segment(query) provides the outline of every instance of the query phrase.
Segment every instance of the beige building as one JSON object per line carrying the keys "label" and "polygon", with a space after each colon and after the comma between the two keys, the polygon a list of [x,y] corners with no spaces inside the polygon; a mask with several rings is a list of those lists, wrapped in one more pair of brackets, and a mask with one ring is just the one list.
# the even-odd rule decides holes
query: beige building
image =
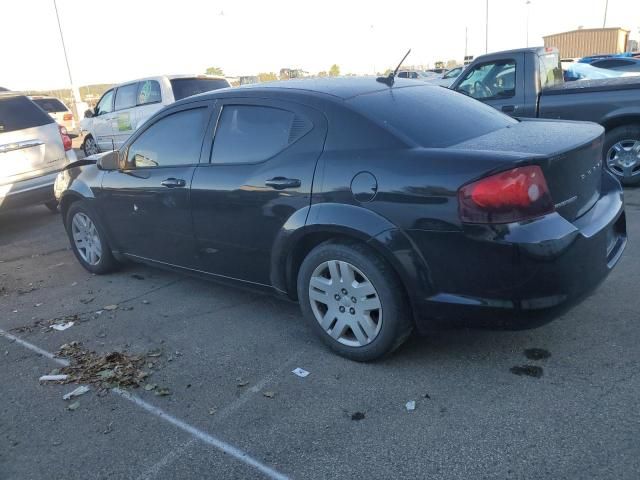
{"label": "beige building", "polygon": [[550,35],[543,37],[545,47],[555,47],[559,49],[561,58],[577,58],[591,55],[621,53],[626,52],[629,38],[629,31],[621,28],[596,28],[594,29],[582,29]]}

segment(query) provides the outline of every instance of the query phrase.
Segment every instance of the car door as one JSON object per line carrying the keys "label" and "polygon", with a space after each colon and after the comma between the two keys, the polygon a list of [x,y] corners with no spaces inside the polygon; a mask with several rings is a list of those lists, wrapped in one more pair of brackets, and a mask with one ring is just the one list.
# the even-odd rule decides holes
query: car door
{"label": "car door", "polygon": [[464,77],[455,89],[487,104],[512,116],[518,116],[523,110],[525,106],[524,91],[524,64],[522,54],[516,54],[511,58],[504,58],[478,64],[463,73]]}
{"label": "car door", "polygon": [[98,202],[110,235],[119,251],[131,256],[183,267],[194,267],[194,246],[190,204],[190,187],[194,171],[200,160],[205,130],[212,110],[210,102],[193,102],[167,111],[134,135],[121,150],[121,166],[119,170],[105,172]]}
{"label": "car door", "polygon": [[113,103],[115,90],[111,89],[104,93],[97,105],[95,109],[95,114],[92,118],[92,134],[98,146],[101,151],[108,151],[113,149],[113,132],[112,123],[115,117]]}
{"label": "car door", "polygon": [[138,88],[138,82],[118,87],[115,92],[114,111],[115,118],[112,122],[113,136],[114,144],[115,148],[120,148],[133,133],[135,129],[135,114],[136,100]]}
{"label": "car door", "polygon": [[[192,207],[195,235],[200,268],[210,273],[270,286],[271,255],[275,239],[292,215],[310,205],[311,189],[316,163],[322,151],[327,129],[325,116],[316,110],[296,103],[281,101],[236,98],[223,100],[220,105],[213,143],[208,164],[203,162],[197,167],[192,185]],[[302,213],[301,222],[307,218]]]}

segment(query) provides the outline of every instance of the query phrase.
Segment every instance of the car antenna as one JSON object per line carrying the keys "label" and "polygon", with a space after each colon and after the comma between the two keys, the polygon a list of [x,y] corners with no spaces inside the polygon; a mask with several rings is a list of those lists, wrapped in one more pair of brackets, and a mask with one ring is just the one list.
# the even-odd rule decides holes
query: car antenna
{"label": "car antenna", "polygon": [[387,76],[383,76],[377,77],[376,81],[383,83],[390,87],[393,86],[395,77],[397,74],[402,64],[409,54],[410,54],[411,50],[410,48],[397,66],[396,69]]}

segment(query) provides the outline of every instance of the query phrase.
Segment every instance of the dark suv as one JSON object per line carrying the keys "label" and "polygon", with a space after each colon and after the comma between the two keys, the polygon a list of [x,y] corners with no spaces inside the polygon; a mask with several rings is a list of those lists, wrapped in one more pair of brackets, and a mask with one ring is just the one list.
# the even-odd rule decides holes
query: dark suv
{"label": "dark suv", "polygon": [[596,286],[616,264],[627,242],[622,190],[618,181],[602,168],[603,127],[588,122],[518,121],[464,95],[411,80],[348,78],[289,81],[207,93],[176,102],[151,118],[119,150],[81,160],[60,174],[55,186],[74,253],[87,271],[106,274],[126,259],[167,267],[191,274],[277,292],[300,302],[305,318],[331,348],[354,360],[372,360],[396,348],[416,326],[423,333],[459,317],[505,319],[522,323],[552,316]]}

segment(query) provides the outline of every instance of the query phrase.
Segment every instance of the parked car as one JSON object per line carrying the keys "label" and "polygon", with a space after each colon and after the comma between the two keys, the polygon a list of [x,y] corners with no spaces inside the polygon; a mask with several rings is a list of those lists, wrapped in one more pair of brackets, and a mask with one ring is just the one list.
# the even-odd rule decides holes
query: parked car
{"label": "parked car", "polygon": [[54,195],[53,186],[57,175],[68,163],[76,160],[75,154],[71,147],[71,140],[67,134],[65,127],[57,125],[54,120],[26,96],[7,92],[0,94],[0,210],[43,203],[52,211],[57,210],[57,202]]}
{"label": "parked car", "polygon": [[183,98],[200,93],[230,86],[226,79],[219,77],[204,75],[170,75],[166,76],[151,77],[124,83],[116,86],[106,91],[98,102],[94,110],[86,110],[85,119],[82,123],[82,129],[87,132],[82,145],[85,154],[89,155],[118,148],[149,118],[165,106]]}
{"label": "parked car", "polygon": [[442,74],[436,76],[432,78],[425,80],[429,83],[442,86],[449,87],[462,72],[465,68],[461,66],[449,70]]}
{"label": "parked car", "polygon": [[509,319],[524,326],[534,319],[549,318],[576,301],[602,281],[618,261],[627,241],[622,189],[619,182],[602,167],[603,127],[592,123],[530,120],[520,122],[459,93],[420,82],[398,79],[390,87],[370,77],[294,80],[217,91],[182,100],[157,113],[116,151],[93,156],[72,165],[59,175],[55,188],[72,248],[82,267],[95,274],[109,273],[125,258],[210,278],[276,292],[298,301],[312,329],[336,352],[354,360],[373,360],[397,348],[415,327],[425,333],[459,318]]}
{"label": "parked car", "polygon": [[477,57],[451,87],[513,116],[592,121],[601,124],[606,130],[603,154],[604,163],[611,172],[626,185],[640,184],[640,77],[634,76],[564,82],[557,49],[538,47],[500,52]]}
{"label": "parked car", "polygon": [[623,58],[614,57],[612,58],[605,58],[592,61],[589,65],[599,68],[619,71],[634,72],[640,72],[640,58],[627,57]]}
{"label": "parked car", "polygon": [[69,133],[77,131],[73,114],[69,108],[60,100],[54,97],[36,96],[31,96],[30,99],[51,116],[59,125],[64,126]]}
{"label": "parked car", "polygon": [[629,72],[618,70],[612,70],[603,68],[599,68],[587,63],[574,62],[565,67],[563,65],[563,76],[565,82],[580,80],[589,80],[609,78],[616,78],[640,75],[640,72]]}
{"label": "parked car", "polygon": [[397,73],[397,77],[399,78],[414,79],[421,80],[425,81],[434,78],[436,75],[433,73],[420,71],[410,70],[402,70]]}

